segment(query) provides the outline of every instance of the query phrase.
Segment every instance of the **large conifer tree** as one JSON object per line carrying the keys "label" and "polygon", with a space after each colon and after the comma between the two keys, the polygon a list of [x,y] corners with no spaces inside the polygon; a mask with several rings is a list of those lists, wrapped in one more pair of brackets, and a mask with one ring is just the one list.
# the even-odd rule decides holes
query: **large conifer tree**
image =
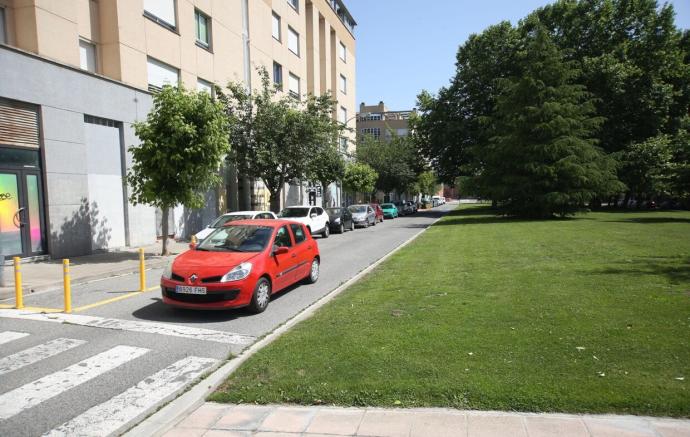
{"label": "large conifer tree", "polygon": [[595,146],[594,133],[603,120],[593,115],[595,110],[592,98],[582,85],[574,84],[573,79],[577,73],[573,63],[565,60],[545,30],[538,28],[526,35],[524,48],[518,53],[520,76],[504,80],[491,123],[495,133],[486,151],[486,165],[481,176],[481,182],[507,214],[532,217],[563,216],[573,214],[593,197],[609,188],[617,188],[614,168],[607,157]]}

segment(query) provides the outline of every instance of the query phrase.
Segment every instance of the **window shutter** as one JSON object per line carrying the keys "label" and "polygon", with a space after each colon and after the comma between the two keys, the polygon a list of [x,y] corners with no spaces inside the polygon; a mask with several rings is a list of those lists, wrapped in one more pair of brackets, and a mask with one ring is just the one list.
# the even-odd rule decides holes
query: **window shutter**
{"label": "window shutter", "polygon": [[38,118],[37,110],[27,106],[4,101],[0,101],[0,144],[5,145],[27,147],[35,149],[39,149]]}

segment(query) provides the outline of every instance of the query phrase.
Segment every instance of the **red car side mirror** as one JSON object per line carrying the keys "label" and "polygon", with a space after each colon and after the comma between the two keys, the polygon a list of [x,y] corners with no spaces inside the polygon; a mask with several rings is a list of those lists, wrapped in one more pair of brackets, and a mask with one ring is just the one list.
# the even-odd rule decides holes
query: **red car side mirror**
{"label": "red car side mirror", "polygon": [[273,250],[273,254],[275,255],[279,255],[288,253],[288,248],[286,247],[275,247]]}
{"label": "red car side mirror", "polygon": [[189,249],[192,250],[196,250],[197,244],[198,243],[192,242],[189,245]]}

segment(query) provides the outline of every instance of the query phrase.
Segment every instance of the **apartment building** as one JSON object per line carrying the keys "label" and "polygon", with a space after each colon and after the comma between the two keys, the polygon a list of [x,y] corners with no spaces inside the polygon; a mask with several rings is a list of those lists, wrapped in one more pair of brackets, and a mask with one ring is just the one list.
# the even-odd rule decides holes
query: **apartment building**
{"label": "apartment building", "polygon": [[367,135],[370,135],[376,139],[390,140],[394,135],[401,136],[407,136],[409,133],[409,120],[412,110],[394,111],[389,111],[382,100],[376,105],[366,105],[363,101],[360,105],[356,120],[356,130],[359,142]]}
{"label": "apartment building", "polygon": [[[230,81],[240,81],[251,87],[259,85],[257,67],[265,67],[284,91],[299,97],[309,93],[331,92],[338,101],[334,116],[347,123],[355,109],[355,22],[341,0],[0,0],[0,255],[63,257],[155,242],[157,236],[156,209],[130,203],[123,179],[132,161],[127,149],[138,143],[131,124],[144,119],[152,105],[152,93],[167,83],[210,92],[213,84],[223,86]],[[224,175],[228,185],[208,194],[206,209],[189,211],[181,207],[174,209],[171,219],[176,236],[186,237],[225,209],[254,206],[261,186],[231,171]],[[290,189],[293,198],[306,199],[303,185]],[[343,139],[343,147],[354,147],[354,137]]]}

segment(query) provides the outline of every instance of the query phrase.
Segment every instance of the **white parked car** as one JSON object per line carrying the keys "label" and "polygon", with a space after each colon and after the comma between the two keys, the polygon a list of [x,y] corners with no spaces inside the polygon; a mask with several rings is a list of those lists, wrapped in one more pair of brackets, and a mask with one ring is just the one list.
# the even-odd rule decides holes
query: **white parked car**
{"label": "white parked car", "polygon": [[305,224],[313,236],[314,235],[319,234],[326,238],[330,235],[329,222],[329,217],[323,208],[312,206],[291,206],[285,208],[280,212],[279,217],[285,219],[294,221]]}
{"label": "white parked car", "polygon": [[196,238],[199,240],[203,239],[216,229],[224,225],[229,222],[237,220],[254,219],[277,219],[276,215],[270,211],[239,211],[224,214],[219,217],[204,229],[195,234]]}

